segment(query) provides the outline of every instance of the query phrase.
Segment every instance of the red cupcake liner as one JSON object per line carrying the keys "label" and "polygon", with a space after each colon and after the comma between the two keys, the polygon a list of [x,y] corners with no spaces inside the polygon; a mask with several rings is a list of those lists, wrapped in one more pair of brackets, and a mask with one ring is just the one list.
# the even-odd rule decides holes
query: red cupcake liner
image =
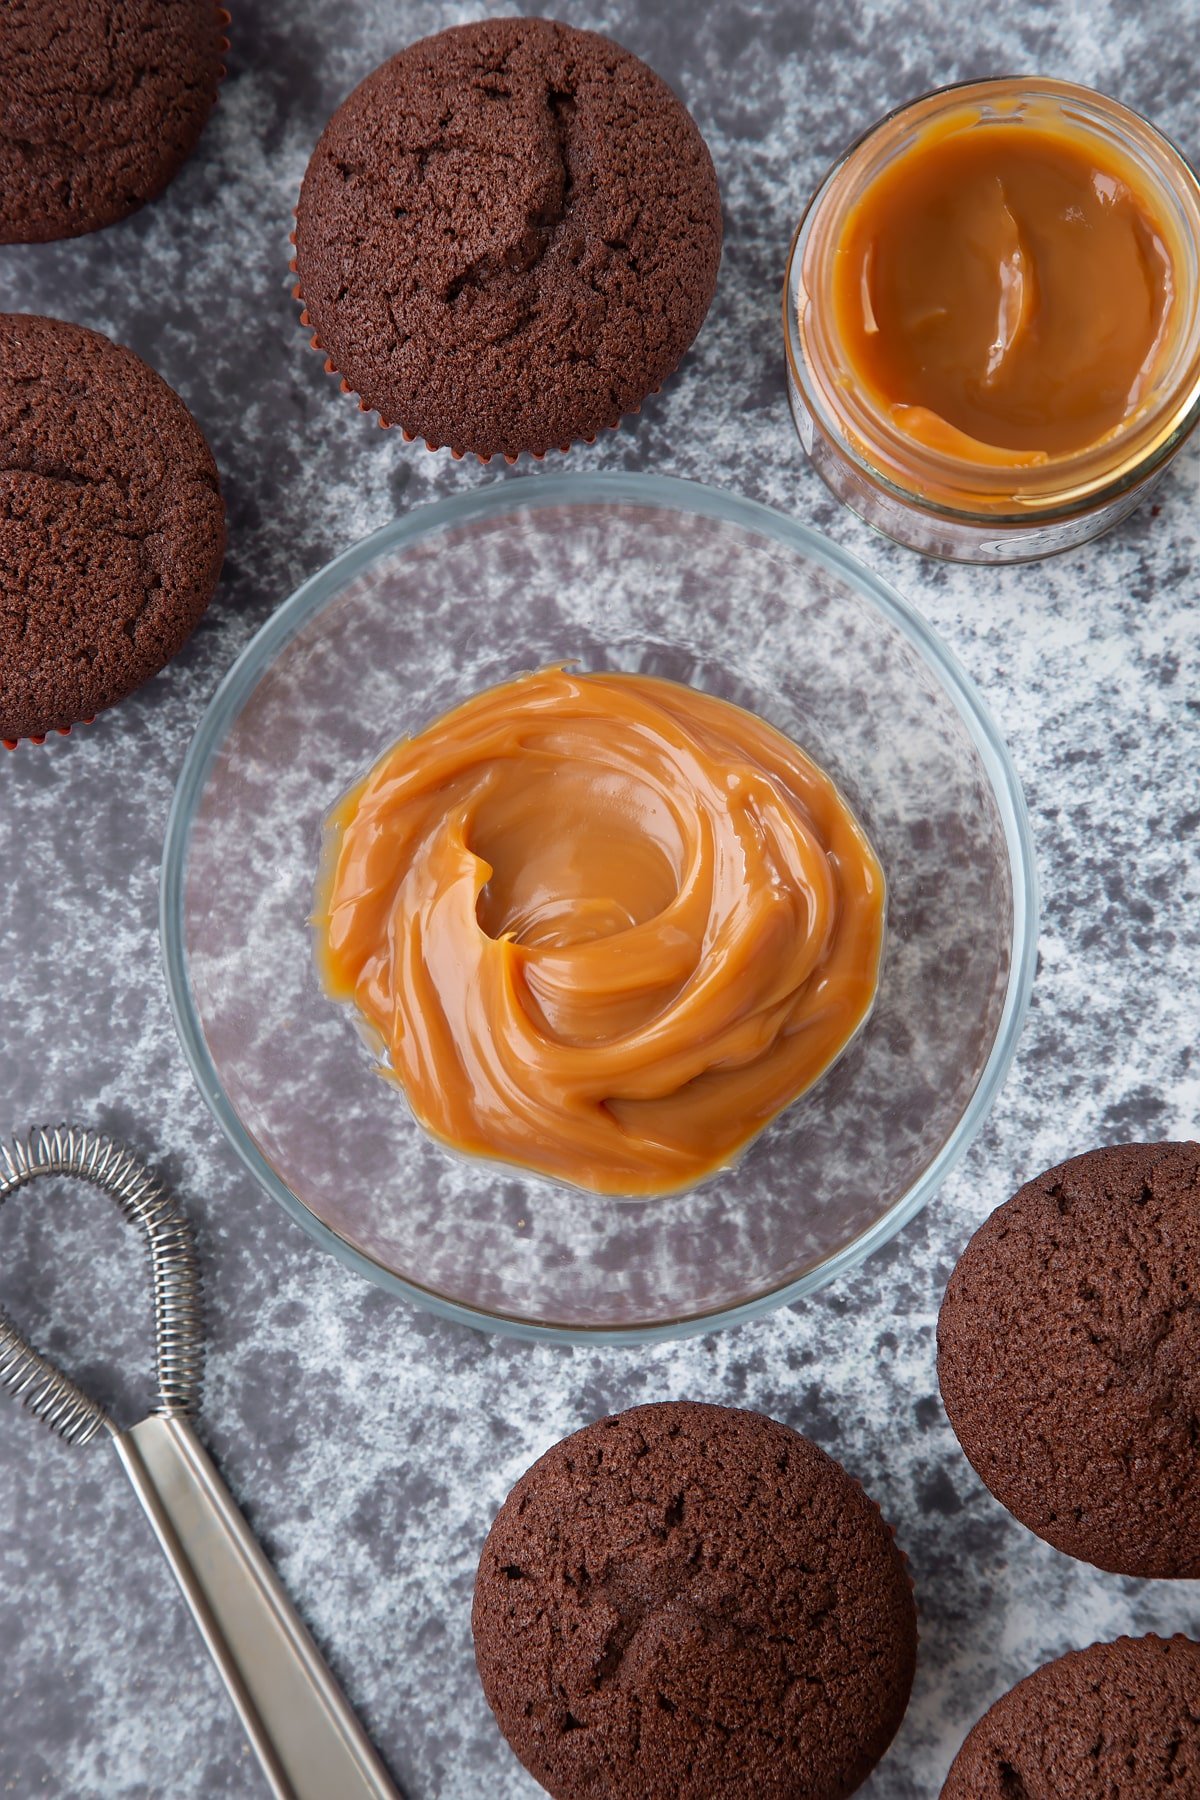
{"label": "red cupcake liner", "polygon": [[[398,428],[405,443],[416,442],[419,434],[397,426],[363,398],[336,366],[313,328],[304,298],[301,281],[297,280],[292,287],[292,298],[300,303],[299,324],[302,329],[311,330],[310,347],[324,357],[324,369],[327,374],[338,377],[341,393],[357,397],[359,412],[375,414],[380,428],[387,430]],[[565,455],[577,444],[595,445],[598,433],[539,450],[525,450],[514,453],[492,453],[468,452],[460,448],[423,439],[427,451],[433,454],[447,448],[455,461],[463,460],[466,455],[474,455],[480,464],[487,465],[498,455],[510,466],[515,465],[523,455],[541,463],[552,450]],[[639,404],[606,423],[606,429],[617,431],[625,419],[636,416],[642,410]],[[294,276],[298,274],[297,259],[294,254],[287,265]],[[647,390],[647,397],[661,392],[661,382]],[[296,233],[294,228],[289,234],[289,242],[295,249]]]}
{"label": "red cupcake liner", "polygon": [[[217,22],[222,34],[218,41],[218,47],[222,55],[227,54],[231,46],[230,38],[225,34],[232,21],[232,14],[223,4],[216,7]],[[213,106],[218,103],[220,84],[227,76],[227,66],[223,61],[217,69],[218,88],[213,97]]]}
{"label": "red cupcake liner", "polygon": [[9,738],[0,738],[0,745],[7,751],[15,751],[22,742],[37,745],[44,744],[48,735],[69,736],[77,727],[93,724],[95,715],[85,719],[76,721],[71,725],[54,728],[53,733],[31,734],[25,737]]}

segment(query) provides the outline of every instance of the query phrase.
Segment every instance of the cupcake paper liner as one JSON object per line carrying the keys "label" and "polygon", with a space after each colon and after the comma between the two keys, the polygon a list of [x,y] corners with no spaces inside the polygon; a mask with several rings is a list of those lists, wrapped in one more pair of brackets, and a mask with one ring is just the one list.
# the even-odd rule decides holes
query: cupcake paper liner
{"label": "cupcake paper liner", "polygon": [[54,732],[38,734],[15,738],[0,738],[0,746],[10,752],[16,750],[21,743],[40,745],[44,744],[48,735],[70,736],[74,729],[94,723],[94,716],[76,721],[72,725],[54,728]]}

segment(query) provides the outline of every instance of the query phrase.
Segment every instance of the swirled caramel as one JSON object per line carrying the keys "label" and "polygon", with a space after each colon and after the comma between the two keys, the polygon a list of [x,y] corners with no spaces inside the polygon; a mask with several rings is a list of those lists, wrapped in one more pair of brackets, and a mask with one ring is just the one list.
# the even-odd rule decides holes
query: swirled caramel
{"label": "swirled caramel", "polygon": [[423,1126],[450,1145],[609,1194],[648,1195],[681,1189],[721,1166],[826,1069],[866,1018],[878,983],[885,889],[877,857],[832,781],[781,733],[734,705],[658,678],[547,669],[482,693],[389,751],[331,813],[313,917],[319,970],[330,994],[357,1006]]}
{"label": "swirled caramel", "polygon": [[997,468],[1027,469],[1109,440],[1143,406],[1159,368],[1177,291],[1169,230],[1147,174],[1129,157],[1061,122],[977,121],[968,126],[929,125],[866,187],[845,222],[835,267],[834,306],[850,370],[902,433],[933,450]]}

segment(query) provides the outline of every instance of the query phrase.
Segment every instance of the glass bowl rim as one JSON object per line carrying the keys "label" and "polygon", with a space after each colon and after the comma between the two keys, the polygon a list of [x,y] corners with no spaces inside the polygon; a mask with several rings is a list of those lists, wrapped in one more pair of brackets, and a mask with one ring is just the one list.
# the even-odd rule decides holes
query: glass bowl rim
{"label": "glass bowl rim", "polygon": [[[168,998],[181,1046],[199,1090],[236,1155],[255,1180],[319,1245],[350,1269],[440,1318],[519,1339],[578,1344],[632,1344],[693,1336],[747,1321],[793,1302],[854,1267],[889,1240],[922,1209],[978,1134],[1012,1062],[1029,1004],[1037,956],[1038,892],[1035,851],[1026,803],[1009,751],[974,683],[920,613],[873,570],[816,530],[762,503],[699,482],[651,473],[587,472],[502,478],[465,493],[419,505],[343,550],[304,582],[264,622],[220,681],[186,751],[169,810],[161,866],[159,923]],[[730,523],[796,551],[838,576],[900,631],[934,673],[962,720],[985,769],[1003,824],[1013,887],[1012,952],[1004,1003],[992,1048],[974,1091],[949,1137],[915,1183],[863,1232],[797,1276],[737,1305],[658,1322],[639,1322],[617,1327],[543,1323],[469,1306],[399,1275],[340,1237],[287,1186],[258,1147],[228,1098],[206,1043],[191,989],[183,930],[185,873],[192,826],[211,764],[231,722],[278,653],[357,572],[381,556],[455,525],[563,503],[656,506]]]}

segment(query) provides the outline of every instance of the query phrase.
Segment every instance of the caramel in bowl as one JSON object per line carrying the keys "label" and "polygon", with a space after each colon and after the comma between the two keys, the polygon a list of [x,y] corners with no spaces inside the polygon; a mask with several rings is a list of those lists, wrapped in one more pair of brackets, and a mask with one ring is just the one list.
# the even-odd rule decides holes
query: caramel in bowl
{"label": "caramel in bowl", "polygon": [[318,969],[329,994],[356,1007],[422,1126],[454,1148],[526,1167],[591,1191],[630,1196],[677,1192],[724,1165],[834,1061],[865,1020],[877,991],[886,895],[879,861],[834,783],[782,733],[731,703],[660,678],[551,668],[483,692],[385,753],[330,814],[313,918]]}

